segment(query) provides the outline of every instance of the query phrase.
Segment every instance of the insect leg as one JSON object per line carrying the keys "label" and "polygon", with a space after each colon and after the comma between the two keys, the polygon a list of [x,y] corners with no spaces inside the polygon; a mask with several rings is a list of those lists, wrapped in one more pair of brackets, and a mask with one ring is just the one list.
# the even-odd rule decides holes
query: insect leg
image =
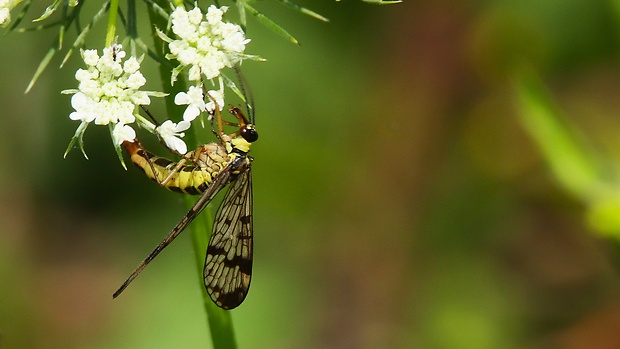
{"label": "insect leg", "polygon": [[[153,159],[157,157],[147,151],[141,144],[137,138],[132,142],[124,140],[123,145],[130,156],[132,161],[146,172],[148,176],[152,178],[160,186],[165,187],[171,179],[185,164],[188,160],[191,161],[195,152],[191,152],[181,157],[183,157],[171,170],[161,165],[155,164]],[[150,170],[152,175],[148,174],[147,168]],[[163,179],[161,177],[165,175]]]}

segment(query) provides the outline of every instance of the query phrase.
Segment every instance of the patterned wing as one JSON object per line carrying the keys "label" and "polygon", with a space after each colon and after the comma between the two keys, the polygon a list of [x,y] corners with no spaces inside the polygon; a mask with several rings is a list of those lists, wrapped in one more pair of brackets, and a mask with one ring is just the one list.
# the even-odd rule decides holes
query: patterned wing
{"label": "patterned wing", "polygon": [[206,288],[212,300],[220,307],[226,309],[233,309],[242,303],[248,293],[251,277],[253,246],[252,234],[253,230],[252,221],[252,187],[251,168],[249,167],[234,180],[233,180],[217,212],[212,235],[208,246],[204,272],[204,279]]}
{"label": "patterned wing", "polygon": [[138,275],[154,258],[178,236],[200,213],[211,201],[221,189],[225,187],[229,182],[231,174],[230,173],[230,165],[227,166],[214,180],[206,191],[201,196],[194,205],[176,226],[172,230],[136,269],[113,295],[113,298],[118,297],[125,289]]}

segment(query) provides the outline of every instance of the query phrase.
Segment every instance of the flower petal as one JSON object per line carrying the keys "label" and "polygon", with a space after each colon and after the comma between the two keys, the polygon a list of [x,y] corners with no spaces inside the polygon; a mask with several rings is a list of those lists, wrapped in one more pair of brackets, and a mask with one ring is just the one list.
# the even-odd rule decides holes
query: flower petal
{"label": "flower petal", "polygon": [[134,141],[136,137],[136,134],[134,129],[127,125],[121,124],[123,123],[118,123],[115,127],[113,131],[113,136],[116,143],[117,144],[121,144],[125,141]]}
{"label": "flower petal", "polygon": [[188,129],[191,125],[192,124],[188,121],[187,121],[183,120],[185,121],[180,121],[175,128],[175,132],[182,132]]}
{"label": "flower petal", "polygon": [[189,104],[189,98],[187,93],[185,92],[180,92],[175,96],[174,103],[177,105],[185,105]]}
{"label": "flower petal", "polygon": [[189,122],[189,121],[193,121],[200,113],[200,110],[196,107],[192,105],[189,105],[186,109],[183,115],[183,120]]}

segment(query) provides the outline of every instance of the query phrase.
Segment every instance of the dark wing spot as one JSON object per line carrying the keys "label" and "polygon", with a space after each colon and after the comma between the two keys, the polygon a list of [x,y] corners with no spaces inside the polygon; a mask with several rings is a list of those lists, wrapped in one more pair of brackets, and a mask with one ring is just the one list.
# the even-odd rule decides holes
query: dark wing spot
{"label": "dark wing spot", "polygon": [[240,220],[241,223],[245,224],[249,224],[251,221],[251,216],[249,215],[244,215],[246,216],[241,216],[239,220]]}

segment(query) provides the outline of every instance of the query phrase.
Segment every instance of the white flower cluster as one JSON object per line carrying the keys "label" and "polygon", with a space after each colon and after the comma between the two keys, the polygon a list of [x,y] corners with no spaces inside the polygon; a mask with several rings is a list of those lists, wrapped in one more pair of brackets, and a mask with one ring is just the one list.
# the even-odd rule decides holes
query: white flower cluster
{"label": "white flower cluster", "polygon": [[182,66],[189,66],[189,80],[200,81],[202,73],[208,79],[212,79],[220,75],[220,71],[226,67],[231,67],[242,60],[246,44],[250,42],[250,39],[246,39],[242,28],[235,24],[223,21],[222,16],[227,11],[227,7],[218,8],[212,4],[204,16],[198,6],[188,12],[181,6],[176,8],[171,15],[172,31],[179,39],[173,40],[160,33],[164,40],[168,42],[171,54],[166,57],[169,59],[173,58],[178,60]]}
{"label": "white flower cluster", "polygon": [[128,125],[136,120],[134,114],[137,105],[146,105],[150,104],[149,92],[138,90],[147,82],[139,70],[141,62],[133,56],[123,62],[126,55],[119,44],[104,49],[101,57],[98,56],[97,50],[86,50],[81,53],[88,69],[78,69],[75,76],[79,83],[78,90],[62,91],[66,93],[75,93],[71,99],[71,105],[76,110],[69,115],[72,120],[77,120],[87,123],[93,122],[98,125],[106,125],[111,124],[115,125],[114,134],[116,142],[120,144],[125,140],[133,140],[136,132]]}
{"label": "white flower cluster", "polygon": [[[224,106],[224,93],[223,84],[220,73],[223,68],[232,67],[244,58],[243,52],[250,39],[246,39],[242,28],[235,24],[223,21],[223,16],[228,8],[211,5],[204,15],[198,7],[188,11],[182,6],[176,8],[171,15],[172,30],[178,39],[172,40],[160,32],[160,37],[169,44],[170,54],[165,58],[174,59],[180,62],[179,70],[185,67],[189,67],[188,80],[200,82],[195,86],[190,86],[188,92],[181,92],[175,96],[175,104],[180,105],[188,105],[183,116],[184,121],[192,121],[202,112],[206,111],[213,112],[217,106],[220,111]],[[220,90],[208,90],[208,96],[203,95],[202,76],[209,80],[219,77]],[[204,100],[209,100],[208,104]]]}
{"label": "white flower cluster", "polygon": [[146,105],[151,104],[147,92],[137,90],[145,84],[146,80],[139,70],[140,64],[138,60],[132,56],[121,65],[122,60],[125,56],[125,52],[120,50],[119,45],[103,49],[103,54],[100,58],[96,50],[89,50],[83,51],[84,61],[88,67],[87,69],[78,69],[75,76],[79,82],[78,91],[72,98],[71,102],[76,111],[70,114],[70,119],[88,122],[94,122],[99,125],[115,124],[120,122],[126,124],[134,122],[135,118],[133,114],[136,105]]}
{"label": "white flower cluster", "polygon": [[5,26],[9,24],[11,20],[10,11],[16,6],[17,2],[16,0],[0,0],[0,26]]}
{"label": "white flower cluster", "polygon": [[[170,149],[182,154],[187,153],[187,146],[181,139],[193,120],[203,112],[208,111],[211,116],[216,108],[221,111],[224,106],[224,84],[220,71],[226,67],[232,67],[245,58],[257,58],[243,54],[245,46],[249,42],[240,26],[221,20],[228,7],[218,8],[212,5],[204,15],[198,7],[187,12],[182,6],[176,8],[171,15],[172,30],[177,39],[173,40],[159,31],[159,36],[169,44],[170,53],[165,58],[176,59],[180,64],[173,72],[173,81],[182,69],[189,66],[188,79],[197,83],[185,92],[178,93],[175,97],[175,104],[180,105],[187,105],[182,121],[177,124],[169,120],[156,127],[137,112],[137,106],[150,104],[150,96],[162,96],[166,94],[156,92],[139,90],[147,82],[139,70],[141,61],[133,56],[123,61],[126,55],[121,46],[116,44],[104,49],[100,58],[96,50],[87,50],[81,53],[88,69],[79,69],[75,76],[79,83],[78,90],[67,90],[62,92],[72,94],[71,104],[75,111],[70,114],[70,119],[82,121],[71,143],[79,139],[81,147],[82,136],[86,127],[91,123],[98,125],[110,125],[117,148],[125,141],[133,141],[136,137],[135,129],[128,125],[137,122],[145,129],[153,133],[157,133]],[[219,81],[219,90],[210,90],[204,93],[203,78],[212,81],[217,77]],[[0,16],[2,16],[2,4],[17,0],[0,0]]]}

